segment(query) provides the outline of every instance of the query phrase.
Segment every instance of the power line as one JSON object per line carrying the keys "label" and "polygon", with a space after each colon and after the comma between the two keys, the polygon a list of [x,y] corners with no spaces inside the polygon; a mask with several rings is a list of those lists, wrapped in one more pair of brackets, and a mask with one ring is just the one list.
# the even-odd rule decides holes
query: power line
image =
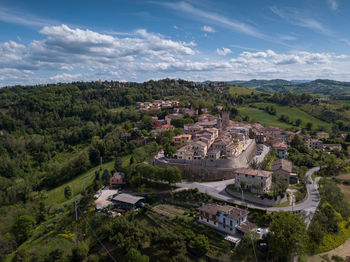
{"label": "power line", "polygon": [[82,212],[78,206],[77,209],[80,213],[83,218],[88,226],[90,230],[93,234],[96,239],[102,247],[107,253],[111,259],[115,262],[117,262],[117,261],[112,255],[109,251],[100,240],[96,234],[95,232],[90,225]]}

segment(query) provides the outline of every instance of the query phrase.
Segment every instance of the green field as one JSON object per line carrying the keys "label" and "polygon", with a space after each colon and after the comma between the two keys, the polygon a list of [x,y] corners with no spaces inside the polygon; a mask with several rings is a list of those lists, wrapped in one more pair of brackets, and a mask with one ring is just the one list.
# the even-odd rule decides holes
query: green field
{"label": "green field", "polygon": [[[47,198],[45,202],[48,205],[53,204],[57,204],[65,202],[66,200],[64,196],[64,189],[67,185],[71,186],[72,190],[72,199],[66,202],[73,201],[73,196],[78,196],[83,189],[91,185],[95,177],[95,171],[99,170],[101,166],[97,166],[82,174],[78,176],[72,180],[53,189],[47,192]],[[112,161],[102,165],[102,170],[107,169],[112,170],[114,165],[114,161]],[[128,166],[131,155],[122,158],[123,166]]]}
{"label": "green field", "polygon": [[[239,112],[244,116],[248,116],[252,119],[266,126],[275,126],[286,129],[294,127],[292,125],[284,122],[278,121],[279,117],[283,114],[288,116],[294,123],[297,118],[298,119],[302,120],[301,127],[305,127],[307,122],[311,122],[313,125],[313,129],[317,129],[319,125],[327,128],[331,128],[330,124],[314,117],[305,112],[298,108],[294,107],[286,106],[282,106],[272,103],[257,103],[253,105],[257,108],[248,107],[243,107],[239,108]],[[265,110],[259,110],[258,108],[264,108],[271,105],[276,108],[277,114],[273,115],[268,114]]]}
{"label": "green field", "polygon": [[229,93],[233,95],[235,94],[238,95],[250,95],[253,91],[254,93],[255,94],[259,94],[263,93],[263,92],[255,90],[252,90],[247,88],[236,86],[231,86],[229,89]]}

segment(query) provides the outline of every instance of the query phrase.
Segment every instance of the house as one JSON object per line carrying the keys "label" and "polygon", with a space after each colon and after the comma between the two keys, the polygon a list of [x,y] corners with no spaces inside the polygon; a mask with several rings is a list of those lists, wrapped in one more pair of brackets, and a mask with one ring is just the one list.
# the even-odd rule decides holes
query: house
{"label": "house", "polygon": [[182,113],[186,115],[186,114],[190,116],[190,117],[194,116],[198,114],[198,110],[196,111],[192,109],[187,108],[183,108],[182,110],[181,108]]}
{"label": "house", "polygon": [[220,150],[218,149],[214,150],[212,150],[207,153],[207,159],[214,160],[216,160],[220,158]]}
{"label": "house", "polygon": [[317,140],[318,139],[328,139],[329,138],[329,134],[326,132],[320,132],[316,133]]}
{"label": "house", "polygon": [[278,175],[278,177],[282,178],[288,183],[290,183],[290,175],[292,172],[292,163],[289,161],[285,159],[276,159],[272,164],[272,169],[271,169],[273,173]]}
{"label": "house", "polygon": [[187,145],[177,150],[176,154],[173,156],[177,159],[189,160],[193,160],[194,155],[194,151],[188,146]]}
{"label": "house", "polygon": [[171,120],[174,119],[180,119],[184,117],[182,114],[176,113],[174,114],[170,114],[165,116],[165,120],[169,126],[171,124]]}
{"label": "house", "polygon": [[309,148],[316,149],[322,149],[323,145],[323,142],[321,140],[315,139],[311,139],[310,141]]}
{"label": "house", "polygon": [[165,124],[163,125],[158,128],[157,129],[161,132],[171,131],[175,129],[175,127],[173,125]]}
{"label": "house", "polygon": [[116,188],[123,187],[125,184],[125,180],[124,182],[125,176],[125,174],[120,172],[116,172],[110,179],[110,188]]}
{"label": "house", "polygon": [[116,208],[120,209],[129,210],[133,209],[136,207],[143,207],[144,205],[143,200],[145,199],[142,197],[135,196],[128,194],[124,193],[116,195],[113,199],[112,197],[112,202],[115,204]]}
{"label": "house", "polygon": [[207,204],[198,208],[199,214],[199,222],[209,226],[215,229],[226,233],[230,235],[243,235],[251,230],[256,230],[256,225],[248,221],[248,217],[249,211],[228,205]]}
{"label": "house", "polygon": [[282,158],[287,159],[288,155],[288,146],[283,142],[278,142],[280,143],[275,143],[272,145],[272,149],[275,150],[276,150],[276,155],[280,158]]}
{"label": "house", "polygon": [[336,151],[341,151],[342,149],[342,145],[340,144],[323,144],[323,149],[325,150],[329,149],[327,150]]}
{"label": "house", "polygon": [[193,135],[201,131],[202,129],[203,131],[203,127],[197,124],[191,123],[189,124],[185,124],[184,126],[184,130],[185,134],[189,134]]}
{"label": "house", "polygon": [[175,146],[182,146],[186,145],[188,141],[190,141],[192,136],[189,134],[181,134],[183,135],[174,136],[172,140],[174,142]]}
{"label": "house", "polygon": [[133,136],[132,135],[131,133],[125,133],[121,134],[120,138],[123,139],[129,139]]}
{"label": "house", "polygon": [[272,181],[272,172],[268,171],[261,170],[257,170],[246,168],[241,168],[236,170],[235,171],[235,187],[239,189],[249,189],[252,193],[263,194],[267,192],[271,189]]}

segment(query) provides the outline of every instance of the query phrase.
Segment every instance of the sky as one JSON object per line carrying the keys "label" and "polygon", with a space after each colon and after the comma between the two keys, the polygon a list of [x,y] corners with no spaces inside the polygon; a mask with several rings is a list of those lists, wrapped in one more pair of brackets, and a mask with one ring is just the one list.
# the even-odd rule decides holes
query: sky
{"label": "sky", "polygon": [[0,86],[82,81],[109,80],[143,82],[151,79],[178,78],[196,81],[219,81],[263,79],[311,80],[320,78],[350,82],[350,0],[231,0],[227,1],[193,0],[180,1],[160,0],[62,0],[58,1],[54,0],[0,0]]}

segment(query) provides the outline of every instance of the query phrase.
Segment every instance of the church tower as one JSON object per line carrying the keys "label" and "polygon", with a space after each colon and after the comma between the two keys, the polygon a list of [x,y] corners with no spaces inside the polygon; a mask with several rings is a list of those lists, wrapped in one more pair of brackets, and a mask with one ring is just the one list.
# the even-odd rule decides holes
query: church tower
{"label": "church tower", "polygon": [[225,129],[229,124],[230,119],[229,114],[229,112],[222,112],[222,128]]}

